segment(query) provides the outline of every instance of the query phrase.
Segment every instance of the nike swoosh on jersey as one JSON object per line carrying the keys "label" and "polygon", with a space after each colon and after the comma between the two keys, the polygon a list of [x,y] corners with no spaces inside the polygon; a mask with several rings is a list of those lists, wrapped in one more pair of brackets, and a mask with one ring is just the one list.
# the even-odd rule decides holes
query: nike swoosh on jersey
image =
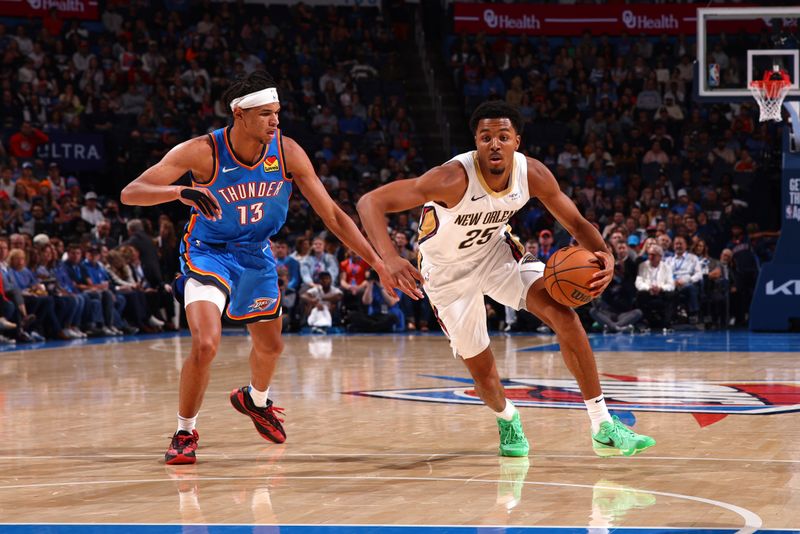
{"label": "nike swoosh on jersey", "polygon": [[481,199],[487,196],[487,194],[485,194],[483,195],[478,197],[472,196],[471,200],[474,201],[480,200]]}
{"label": "nike swoosh on jersey", "polygon": [[227,173],[237,169],[240,167],[236,166],[235,167],[229,168],[223,167],[222,170],[223,173]]}

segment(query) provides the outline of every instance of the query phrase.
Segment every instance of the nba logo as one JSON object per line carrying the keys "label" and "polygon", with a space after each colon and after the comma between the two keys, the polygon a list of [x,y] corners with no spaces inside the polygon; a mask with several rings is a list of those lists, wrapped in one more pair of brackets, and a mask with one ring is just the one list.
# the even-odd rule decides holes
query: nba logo
{"label": "nba logo", "polygon": [[720,83],[720,68],[719,64],[715,63],[710,63],[708,69],[708,87],[719,87]]}

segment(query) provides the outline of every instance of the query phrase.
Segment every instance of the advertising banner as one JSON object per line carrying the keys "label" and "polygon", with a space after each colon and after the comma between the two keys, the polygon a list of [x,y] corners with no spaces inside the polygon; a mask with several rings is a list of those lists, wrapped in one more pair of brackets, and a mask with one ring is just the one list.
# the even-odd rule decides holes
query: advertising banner
{"label": "advertising banner", "polygon": [[0,16],[11,17],[39,18],[47,15],[51,9],[55,8],[60,18],[74,18],[90,20],[97,20],[99,16],[99,9],[98,0],[0,0]]}
{"label": "advertising banner", "polygon": [[[369,7],[381,9],[382,4],[381,0],[303,0],[303,3],[308,6],[346,6]],[[267,6],[276,4],[293,6],[300,2],[296,0],[244,0],[244,4],[259,4]],[[232,0],[211,0],[218,3],[230,2]]]}
{"label": "advertising banner", "polygon": [[[455,33],[522,34],[556,36],[577,36],[589,29],[593,35],[606,34],[616,36],[626,33],[630,35],[695,34],[697,21],[696,12],[698,5],[674,4],[652,4],[590,5],[490,4],[455,3],[454,12],[454,29]],[[735,21],[722,21],[714,26],[714,31],[736,31],[742,23]]]}
{"label": "advertising banner", "polygon": [[800,152],[790,149],[790,129],[787,125],[784,129],[784,147],[781,210],[782,218],[780,234],[773,260],[762,265],[750,310],[750,326],[751,330],[776,331],[789,330],[793,322],[800,326],[800,248],[798,244],[800,240]]}
{"label": "advertising banner", "polygon": [[57,132],[48,133],[51,142],[39,146],[37,150],[37,157],[50,161],[58,162],[62,170],[69,172],[82,171],[101,171],[105,169],[105,162],[104,138],[102,134],[68,134]]}

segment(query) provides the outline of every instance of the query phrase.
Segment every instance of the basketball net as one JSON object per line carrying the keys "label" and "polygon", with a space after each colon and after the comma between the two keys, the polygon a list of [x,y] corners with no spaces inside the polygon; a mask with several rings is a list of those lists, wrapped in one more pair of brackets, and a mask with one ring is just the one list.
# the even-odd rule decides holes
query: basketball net
{"label": "basketball net", "polygon": [[782,104],[791,86],[791,81],[786,71],[779,68],[776,68],[771,71],[766,71],[762,80],[755,80],[751,82],[749,86],[750,90],[758,104],[760,109],[759,122],[771,121],[782,121],[781,114]]}

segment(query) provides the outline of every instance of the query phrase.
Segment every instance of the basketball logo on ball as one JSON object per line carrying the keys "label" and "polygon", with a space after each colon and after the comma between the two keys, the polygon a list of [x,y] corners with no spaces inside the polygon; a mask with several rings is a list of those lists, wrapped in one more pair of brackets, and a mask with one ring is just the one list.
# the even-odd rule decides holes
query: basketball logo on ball
{"label": "basketball logo on ball", "polygon": [[589,284],[596,273],[601,270],[600,262],[593,253],[580,246],[572,246],[559,249],[547,261],[544,272],[544,279],[545,287],[551,297],[559,303],[569,307],[579,307],[593,300]]}

